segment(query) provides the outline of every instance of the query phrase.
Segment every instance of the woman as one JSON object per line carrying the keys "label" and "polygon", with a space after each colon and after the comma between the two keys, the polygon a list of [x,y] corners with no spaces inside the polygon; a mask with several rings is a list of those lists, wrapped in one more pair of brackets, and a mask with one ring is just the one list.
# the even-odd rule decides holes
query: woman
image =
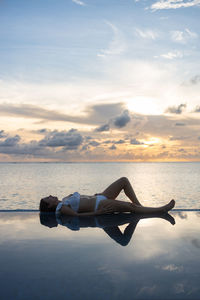
{"label": "woman", "polygon": [[[40,204],[40,212],[54,212],[57,214],[62,214],[74,216],[88,216],[104,214],[118,212],[126,212],[146,214],[159,213],[164,213],[172,209],[175,205],[175,201],[171,200],[167,205],[160,207],[155,208],[147,207],[142,206],[138,200],[131,185],[129,181],[126,177],[122,177],[113,183],[101,193],[93,196],[81,195],[77,192],[71,194],[59,201],[57,197],[51,195],[47,197],[41,199]],[[122,190],[124,190],[125,194],[131,201],[131,203],[123,201],[116,200],[117,197]]]}

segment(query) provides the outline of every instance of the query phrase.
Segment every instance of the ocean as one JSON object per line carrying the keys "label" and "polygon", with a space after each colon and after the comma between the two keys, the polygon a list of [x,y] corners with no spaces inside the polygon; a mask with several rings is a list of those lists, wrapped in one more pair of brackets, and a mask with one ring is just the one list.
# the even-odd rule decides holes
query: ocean
{"label": "ocean", "polygon": [[[40,199],[51,194],[57,196],[60,200],[65,196],[78,190],[82,194],[93,194],[102,192],[108,185],[119,178],[124,176],[128,177],[134,189],[139,200],[143,205],[150,206],[160,206],[172,199],[176,199],[176,208],[181,209],[200,209],[200,162],[194,162],[146,163],[124,163],[120,162],[104,163],[99,163],[0,163],[0,210],[13,210],[20,209],[33,210],[38,209]],[[120,200],[128,200],[122,191],[118,198]]]}

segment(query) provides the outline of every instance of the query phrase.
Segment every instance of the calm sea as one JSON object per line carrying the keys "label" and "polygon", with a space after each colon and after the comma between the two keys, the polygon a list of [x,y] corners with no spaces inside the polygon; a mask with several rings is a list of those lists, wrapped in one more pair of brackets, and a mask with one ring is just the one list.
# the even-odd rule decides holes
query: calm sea
{"label": "calm sea", "polygon": [[[75,191],[78,191],[83,194],[92,194],[103,191],[108,185],[120,177],[125,176],[129,178],[139,199],[144,205],[153,206],[162,205],[173,198],[176,200],[176,208],[183,208],[187,209],[191,208],[196,209],[200,209],[200,163],[192,162],[194,163],[0,163],[0,209],[38,209],[39,199],[49,195],[56,195],[59,199]],[[127,200],[123,192],[119,195],[118,199],[123,200]]]}

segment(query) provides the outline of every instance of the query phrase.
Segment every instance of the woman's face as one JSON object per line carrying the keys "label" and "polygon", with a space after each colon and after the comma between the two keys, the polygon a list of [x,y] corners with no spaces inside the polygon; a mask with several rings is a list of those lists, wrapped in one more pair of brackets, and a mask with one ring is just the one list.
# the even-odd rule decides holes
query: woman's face
{"label": "woman's face", "polygon": [[48,202],[48,205],[50,208],[56,206],[58,203],[58,198],[54,196],[50,195],[50,196],[43,198],[43,202],[44,200],[47,204]]}

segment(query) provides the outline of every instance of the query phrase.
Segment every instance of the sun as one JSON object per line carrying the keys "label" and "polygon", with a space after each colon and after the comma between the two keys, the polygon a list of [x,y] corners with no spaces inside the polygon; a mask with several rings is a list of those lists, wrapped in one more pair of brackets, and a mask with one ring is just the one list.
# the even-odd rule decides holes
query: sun
{"label": "sun", "polygon": [[126,100],[126,105],[129,111],[133,112],[146,115],[159,115],[163,113],[163,109],[161,107],[159,99],[148,97],[139,96],[129,99]]}

